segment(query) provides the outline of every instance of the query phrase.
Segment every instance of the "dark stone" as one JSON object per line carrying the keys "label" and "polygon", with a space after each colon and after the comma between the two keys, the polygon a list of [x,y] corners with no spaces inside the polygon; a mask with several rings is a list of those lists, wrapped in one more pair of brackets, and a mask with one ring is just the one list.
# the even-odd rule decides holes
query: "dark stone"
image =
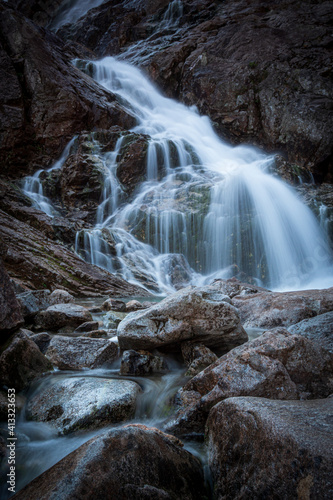
{"label": "dark stone", "polygon": [[129,351],[124,351],[121,363],[120,372],[123,375],[132,375],[139,376],[150,375],[156,373],[161,373],[167,371],[167,365],[162,357],[154,355],[147,351],[141,351],[127,350]]}
{"label": "dark stone", "polygon": [[61,495],[62,500],[77,498],[84,500],[102,498],[106,500],[121,499],[153,499],[160,500],[180,498],[190,500],[206,497],[203,474],[200,462],[187,451],[182,448],[179,440],[156,429],[147,427],[143,425],[129,425],[124,428],[110,430],[84,444],[34,480],[16,495],[17,499],[28,500],[38,498],[49,498],[54,495]]}
{"label": "dark stone", "polygon": [[7,272],[0,257],[0,331],[4,331],[9,332],[15,329],[23,324],[23,318],[20,305],[15,295],[14,289]]}
{"label": "dark stone", "polygon": [[257,293],[244,296],[238,295],[234,297],[232,302],[234,306],[238,308],[241,319],[244,327],[273,328],[279,326],[283,326],[287,327],[298,322],[333,310],[333,288],[321,290],[309,290],[290,292],[277,292],[261,291]]}
{"label": "dark stone", "polygon": [[302,335],[319,344],[323,348],[333,352],[333,311],[314,317],[315,318],[306,319],[287,328],[293,334]]}
{"label": "dark stone", "polygon": [[333,368],[333,355],[314,342],[299,335],[293,335],[283,328],[277,328],[263,334],[260,337],[235,348],[202,371],[189,381],[185,385],[178,393],[178,402],[180,406],[175,419],[166,426],[168,431],[181,435],[196,433],[203,433],[206,419],[211,408],[222,400],[236,396],[254,396],[275,399],[312,399],[320,397],[326,397],[333,392],[333,380],[331,376]]}
{"label": "dark stone", "polygon": [[41,352],[35,343],[24,332],[19,332],[13,335],[3,349],[0,356],[0,384],[11,388],[15,388],[18,391],[22,390],[28,386],[35,378],[40,377],[43,373],[52,369],[52,365],[48,360]]}
{"label": "dark stone", "polygon": [[332,450],[333,423],[332,418],[333,398],[308,401],[273,401],[265,399],[248,397],[226,399],[211,410],[207,424],[209,443],[209,463],[213,478],[215,498],[230,498],[234,499],[255,498],[290,498],[306,499],[315,498],[329,500],[333,494],[332,468],[333,464]]}

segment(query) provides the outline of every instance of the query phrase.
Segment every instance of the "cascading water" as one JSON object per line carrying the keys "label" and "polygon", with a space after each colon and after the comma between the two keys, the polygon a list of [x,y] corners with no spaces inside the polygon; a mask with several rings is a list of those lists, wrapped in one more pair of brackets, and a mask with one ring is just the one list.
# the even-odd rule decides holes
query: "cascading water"
{"label": "cascading water", "polygon": [[[32,200],[35,207],[43,211],[51,217],[57,216],[57,212],[50,202],[49,198],[44,195],[42,181],[41,183],[40,177],[41,173],[46,170],[41,169],[36,171],[33,176],[28,176],[24,178],[23,188],[23,192]],[[46,172],[50,172],[61,168],[65,162],[70,152],[72,146],[77,136],[75,136],[67,145],[64,150],[60,157]]]}
{"label": "cascading water", "polygon": [[[292,188],[267,173],[274,160],[250,147],[232,147],[222,142],[213,131],[209,119],[198,114],[195,108],[190,108],[162,96],[138,69],[110,57],[96,62],[78,62],[80,68],[91,74],[98,83],[113,93],[136,119],[137,123],[132,132],[150,136],[147,152],[147,179],[135,192],[131,202],[122,203],[115,191],[120,188],[114,172],[121,144],[121,139],[112,155],[112,165],[101,205],[98,211],[96,230],[89,235],[89,244],[81,249],[90,261],[95,262],[93,238],[103,238],[103,232],[108,233],[116,243],[118,264],[127,280],[141,282],[144,275],[148,287],[165,291],[175,284],[172,279],[174,268],[180,269],[184,282],[203,282],[220,277],[229,277],[240,272],[266,286],[277,289],[309,287],[321,274],[331,277],[332,255],[324,235],[311,211],[297,197]],[[324,284],[333,284],[329,277]]]}
{"label": "cascading water", "polygon": [[93,8],[97,7],[107,0],[65,0],[61,5],[57,14],[50,24],[50,28],[54,30],[58,30],[64,25],[68,23],[74,23],[80,18]]}

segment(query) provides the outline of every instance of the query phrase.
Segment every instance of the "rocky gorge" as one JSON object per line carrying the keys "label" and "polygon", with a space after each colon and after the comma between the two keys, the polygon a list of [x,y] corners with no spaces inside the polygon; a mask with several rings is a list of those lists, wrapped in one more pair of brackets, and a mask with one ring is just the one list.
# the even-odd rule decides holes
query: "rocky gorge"
{"label": "rocky gorge", "polygon": [[[119,0],[80,2],[9,0],[0,2],[0,380],[0,415],[1,497],[26,499],[69,498],[151,499],[332,498],[333,291],[332,214],[332,67],[330,2],[262,2],[194,0]],[[7,447],[8,389],[15,392],[16,435],[15,489],[6,484],[11,451]]]}

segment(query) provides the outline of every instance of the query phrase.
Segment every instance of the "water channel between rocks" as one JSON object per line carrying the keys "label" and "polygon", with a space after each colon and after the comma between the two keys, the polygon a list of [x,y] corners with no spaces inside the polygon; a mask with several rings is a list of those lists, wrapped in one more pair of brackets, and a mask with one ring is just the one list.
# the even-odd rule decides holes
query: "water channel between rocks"
{"label": "water channel between rocks", "polygon": [[[185,376],[186,367],[183,362],[180,355],[169,354],[164,356],[168,367],[167,373],[158,375],[144,376],[145,377],[120,375],[121,356],[110,364],[102,368],[77,370],[78,371],[56,369],[51,373],[34,382],[23,395],[25,402],[17,420],[16,427],[17,445],[16,452],[17,478],[16,493],[34,479],[87,441],[111,428],[124,426],[130,423],[138,423],[161,429],[166,421],[171,419],[176,410],[173,399],[177,391],[190,378]],[[137,399],[134,417],[128,420],[90,430],[82,430],[64,435],[59,435],[56,429],[48,424],[40,421],[31,421],[26,418],[26,410],[29,402],[38,394],[56,382],[83,377],[87,379],[98,379],[129,380],[138,384],[141,390]],[[208,486],[210,483],[210,475],[207,460],[205,442],[193,441],[184,441],[184,448],[201,460]],[[75,302],[86,307],[100,306],[106,298],[84,298]],[[110,312],[93,313],[93,320],[99,321],[101,330],[109,320]],[[252,328],[247,331],[250,340],[259,336],[264,330]],[[11,497],[4,483],[0,491],[1,499],[5,500]],[[111,312],[114,317],[124,318],[125,314],[117,312]],[[150,299],[154,302],[161,300],[161,297]],[[77,336],[77,334],[64,333],[68,336]]]}

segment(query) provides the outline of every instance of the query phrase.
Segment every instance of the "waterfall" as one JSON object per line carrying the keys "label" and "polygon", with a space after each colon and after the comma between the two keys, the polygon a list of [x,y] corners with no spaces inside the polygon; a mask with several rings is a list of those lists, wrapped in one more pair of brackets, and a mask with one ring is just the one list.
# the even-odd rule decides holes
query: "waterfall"
{"label": "waterfall", "polygon": [[[105,177],[94,230],[83,229],[76,235],[75,250],[86,261],[104,268],[157,293],[166,293],[189,284],[205,284],[215,279],[235,276],[276,290],[283,289],[323,288],[333,285],[333,256],[325,232],[309,208],[301,202],[293,188],[268,173],[275,159],[254,148],[245,146],[232,147],[224,142],[216,135],[208,118],[200,115],[195,107],[189,107],[161,95],[158,91],[137,68],[111,57],[107,57],[99,61],[74,61],[78,67],[89,74],[102,86],[116,96],[128,113],[136,118],[136,124],[130,132],[121,132],[113,150],[106,152],[97,149],[96,154],[104,165]],[[117,170],[128,141],[128,134],[147,142],[145,157],[146,171],[129,196],[118,178]],[[52,216],[55,212],[50,202],[44,195],[39,172],[25,179],[24,192],[32,199],[35,206]],[[61,168],[69,153],[75,137],[66,147],[61,157],[48,171]]]}
{"label": "waterfall", "polygon": [[34,206],[40,210],[44,212],[51,217],[53,217],[58,214],[49,199],[49,198],[44,195],[42,181],[41,183],[40,176],[43,171],[50,172],[61,168],[69,155],[72,146],[77,136],[75,136],[66,146],[63,152],[58,160],[49,168],[45,170],[41,169],[35,172],[32,176],[28,176],[24,178],[23,183],[23,191],[25,195],[29,197],[32,201]]}
{"label": "waterfall", "polygon": [[91,9],[97,7],[107,0],[65,0],[61,5],[55,17],[51,22],[49,26],[50,29],[56,30],[60,29],[64,25],[70,23],[74,23],[83,16]]}
{"label": "waterfall", "polygon": [[95,255],[100,251],[100,244],[92,243],[91,238],[101,239],[101,230],[115,241],[116,256],[111,257],[124,277],[132,281],[145,283],[147,287],[164,292],[177,284],[172,277],[175,271],[182,285],[189,282],[204,283],[216,278],[237,275],[274,289],[310,287],[313,280],[317,283],[321,273],[332,285],[332,252],[314,215],[298,198],[293,189],[267,172],[274,159],[251,147],[232,147],[221,140],[215,133],[208,118],[199,115],[195,107],[189,108],[162,95],[137,68],[109,56],[97,62],[76,62],[79,67],[93,76],[98,83],[117,96],[122,105],[136,118],[137,123],[132,132],[149,136],[146,160],[147,164],[146,179],[135,192],[130,201],[120,197],[121,187],[116,177],[116,165],[122,138],[110,154],[109,176],[106,180],[102,203],[97,212],[96,229],[91,232],[83,251],[91,262],[99,262]]}

